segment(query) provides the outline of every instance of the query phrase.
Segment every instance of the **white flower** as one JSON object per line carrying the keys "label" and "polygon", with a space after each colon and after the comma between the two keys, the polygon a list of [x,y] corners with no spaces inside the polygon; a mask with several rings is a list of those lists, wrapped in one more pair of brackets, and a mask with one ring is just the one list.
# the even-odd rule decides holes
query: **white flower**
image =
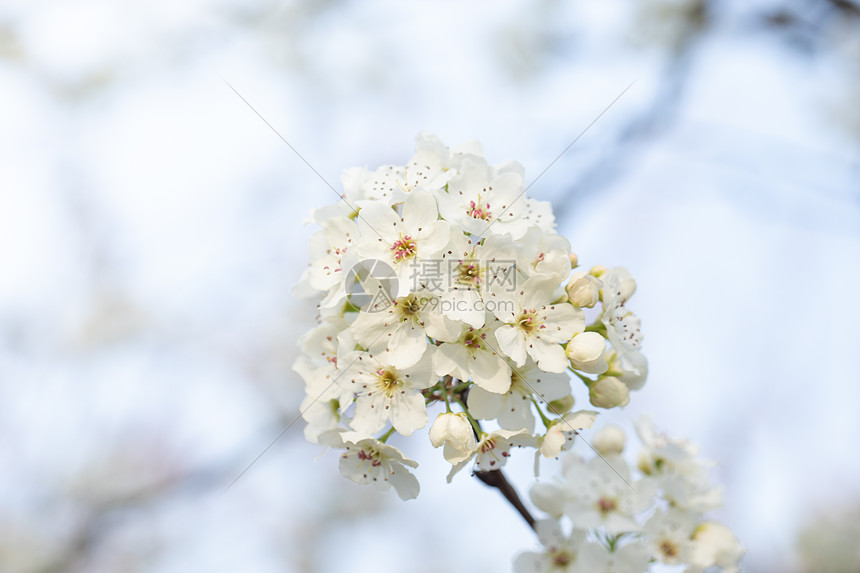
{"label": "white flower", "polygon": [[553,213],[551,203],[544,201],[539,201],[532,198],[523,196],[519,201],[524,203],[524,208],[522,216],[529,224],[538,228],[546,232],[552,232],[555,226],[555,219]]}
{"label": "white flower", "polygon": [[616,351],[610,352],[607,356],[609,364],[609,371],[616,377],[626,384],[630,390],[637,390],[642,388],[646,381],[648,374],[648,363],[646,357],[640,352],[636,350],[630,350],[620,354]]}
{"label": "white flower", "polygon": [[333,442],[326,441],[326,437],[332,432],[336,432],[340,421],[339,402],[333,399],[321,400],[309,395],[304,398],[300,406],[301,416],[307,423],[303,432],[306,439],[312,443],[331,446],[336,445],[337,441]]}
{"label": "white flower", "polygon": [[625,307],[625,303],[635,290],[635,283],[626,270],[620,267],[616,267],[605,272],[601,277],[604,285],[601,291],[603,303],[603,312],[601,319],[607,330],[607,336],[610,342],[620,354],[638,349],[642,344],[641,322],[639,318]]}
{"label": "white flower", "polygon": [[[394,203],[405,177],[405,168],[401,166],[387,165],[378,168],[375,172],[371,173],[366,170],[349,174],[345,173],[342,178],[348,199],[354,201],[360,205],[367,204],[363,199],[390,205]],[[360,184],[355,192],[350,192],[350,188],[354,189],[356,181]],[[347,178],[353,185],[347,187]]]}
{"label": "white flower", "polygon": [[[344,201],[314,210],[313,219],[321,228],[309,241],[310,262],[294,292],[300,296],[315,296],[320,326],[301,338],[302,351],[293,368],[305,382],[305,397],[301,404],[307,439],[320,445],[347,448],[340,465],[346,474],[359,482],[397,480],[401,498],[417,495],[417,481],[404,468],[413,463],[375,437],[388,428],[407,437],[428,424],[427,404],[445,401],[447,413],[438,416],[430,430],[431,442],[452,465],[448,480],[471,461],[481,473],[503,467],[512,447],[534,447],[536,459],[555,456],[571,447],[578,430],[592,426],[596,412],[570,412],[575,402],[566,369],[603,378],[587,381],[593,403],[607,407],[627,402],[625,392],[643,385],[648,364],[638,350],[641,340],[638,318],[624,307],[636,284],[624,269],[597,267],[568,279],[577,262],[567,239],[557,234],[551,204],[525,197],[525,169],[515,161],[489,166],[478,143],[470,142],[449,149],[435,136],[421,132],[416,139],[415,152],[406,165],[346,169],[341,176]],[[708,505],[712,494],[693,466],[682,460],[669,469],[653,467],[649,479],[672,503],[695,507]],[[581,555],[554,555],[549,568],[617,571],[624,546],[633,545],[628,537],[607,552],[596,545],[588,567]],[[546,430],[534,436],[536,408]],[[476,420],[489,420],[492,431],[482,433]],[[573,494],[556,513],[569,510],[577,498]],[[606,452],[620,451],[624,443],[600,446]],[[585,312],[597,320],[585,333]],[[603,309],[583,312],[603,300]],[[451,407],[464,407],[466,412],[453,413]]]}
{"label": "white flower", "polygon": [[514,239],[522,239],[528,228],[528,222],[521,217],[525,202],[517,200],[525,188],[525,183],[521,174],[514,170],[509,170],[494,174],[492,170],[482,158],[472,157],[463,159],[459,174],[448,182],[447,191],[438,193],[440,212],[445,219],[474,235],[481,235],[485,233],[509,235]]}
{"label": "white flower", "polygon": [[689,512],[674,507],[666,511],[658,510],[645,524],[643,530],[652,554],[657,559],[666,564],[672,565],[689,562],[692,549],[691,539],[696,523],[696,516]]}
{"label": "white flower", "polygon": [[347,250],[354,246],[359,238],[359,231],[354,221],[347,217],[332,217],[325,221],[322,230],[311,236],[309,248],[310,269],[308,279],[310,286],[318,291],[325,292],[342,282],[343,276],[341,261]]}
{"label": "white flower", "polygon": [[569,341],[573,335],[584,330],[585,321],[583,312],[567,303],[551,304],[552,296],[558,281],[551,277],[535,276],[528,279],[517,293],[499,293],[498,298],[510,304],[504,305],[498,304],[494,310],[497,317],[506,324],[495,331],[501,351],[511,358],[517,367],[524,365],[527,356],[531,356],[542,370],[560,373],[566,369],[568,362],[561,344]]}
{"label": "white flower", "polygon": [[345,320],[337,318],[326,321],[306,333],[299,338],[299,344],[303,352],[292,368],[303,377],[308,388],[317,386],[326,383],[322,382],[337,369],[339,344],[337,338],[340,333],[349,325]]}
{"label": "white flower", "polygon": [[538,452],[536,452],[536,459],[538,453],[548,458],[557,457],[561,452],[571,448],[575,436],[579,430],[592,427],[598,412],[588,411],[569,412],[553,422],[547,430],[546,434],[538,440]]}
{"label": "white flower", "polygon": [[439,190],[458,172],[451,167],[460,163],[460,158],[452,155],[451,151],[434,135],[421,132],[416,138],[416,153],[405,167],[403,181],[400,185],[401,193],[396,195],[400,197],[416,189],[422,189],[434,191]]}
{"label": "white flower", "polygon": [[592,440],[592,444],[597,451],[604,456],[609,455],[616,455],[621,454],[624,448],[626,438],[624,432],[618,426],[612,425],[607,425],[598,431]]}
{"label": "white flower", "polygon": [[536,227],[531,227],[522,241],[522,247],[519,252],[519,268],[529,276],[538,275],[544,275],[557,277],[559,283],[563,282],[570,273],[571,268],[570,249],[570,242],[564,237],[554,233],[548,233]]}
{"label": "white flower", "polygon": [[602,549],[598,544],[586,541],[586,533],[580,530],[573,530],[569,536],[565,536],[558,521],[552,520],[541,520],[536,523],[536,529],[539,539],[545,549],[542,553],[530,552],[525,552],[518,555],[513,564],[514,573],[596,573],[605,561]]}
{"label": "white flower", "polygon": [[497,430],[482,435],[475,448],[469,455],[461,461],[454,464],[447,478],[448,482],[474,457],[476,461],[476,471],[488,471],[502,469],[510,455],[510,448],[515,447],[534,445],[534,441],[531,435],[524,430],[517,431]]}
{"label": "white flower", "polygon": [[406,458],[398,449],[373,439],[362,439],[357,442],[345,444],[346,450],[342,455],[340,461],[340,471],[346,477],[359,484],[365,484],[372,483],[376,488],[384,491],[393,486],[399,497],[404,500],[416,498],[419,492],[419,484],[417,479],[407,470],[406,466],[414,468],[418,466],[417,462]]}
{"label": "white flower", "polygon": [[389,419],[399,434],[407,436],[426,425],[428,420],[424,397],[420,390],[431,386],[439,380],[432,372],[432,352],[426,352],[418,363],[408,369],[398,369],[390,364],[390,355],[386,353],[376,356],[362,352],[349,370],[341,379],[341,384],[356,394],[355,413],[351,425],[354,430],[368,436],[381,430]]}
{"label": "white flower", "polygon": [[629,402],[629,390],[627,386],[617,378],[610,376],[604,376],[589,385],[589,397],[592,405],[602,408],[608,409],[626,406]]}
{"label": "white flower", "polygon": [[605,354],[606,348],[606,343],[604,337],[595,332],[582,332],[574,336],[567,345],[566,352],[572,367],[583,372],[594,374],[602,374],[608,370],[608,364]]}
{"label": "white flower", "polygon": [[[497,419],[502,428],[512,430],[526,429],[530,432],[534,429],[535,418],[532,409],[532,398],[538,397],[545,402],[550,402],[567,396],[571,390],[567,374],[548,373],[540,370],[531,360],[513,372],[509,367],[509,388],[502,394],[486,389],[480,384],[471,388],[468,398],[468,410],[476,419],[485,420]],[[439,354],[441,354],[445,345],[441,345]]]}
{"label": "white flower", "polygon": [[739,571],[738,564],[745,551],[730,529],[721,524],[710,522],[705,522],[697,526],[692,537],[692,546],[689,561],[691,567],[687,570],[692,573],[697,573],[713,566],[722,568],[723,573],[735,573]]}
{"label": "white flower", "polygon": [[303,433],[311,443],[323,444],[323,436],[336,429],[340,420],[341,406],[352,402],[352,392],[335,383],[343,372],[338,369],[339,336],[345,331],[346,321],[338,318],[327,321],[302,336],[299,341],[303,352],[294,363],[293,370],[301,376],[305,382],[306,395],[300,406],[302,417],[307,423]]}
{"label": "white flower", "polygon": [[435,356],[434,371],[440,376],[451,375],[462,381],[472,380],[476,385],[473,389],[482,388],[494,393],[502,393],[507,391],[511,384],[511,368],[495,350],[499,346],[494,335],[494,329],[489,326],[477,329],[467,325],[456,342],[443,343],[439,346]]}
{"label": "white flower", "polygon": [[438,219],[438,213],[435,199],[431,193],[424,191],[415,191],[409,195],[402,205],[402,215],[398,215],[396,210],[383,203],[370,203],[359,211],[358,224],[363,239],[357,247],[358,254],[363,257],[384,261],[394,269],[398,279],[399,288],[397,296],[407,296],[410,291],[410,276],[412,265],[422,259],[432,259],[439,256],[442,250],[449,243],[451,231],[449,223]]}
{"label": "white flower", "polygon": [[519,279],[516,268],[516,252],[514,244],[508,237],[491,236],[481,241],[455,230],[451,234],[451,242],[443,252],[437,269],[426,263],[416,278],[429,289],[439,293],[443,313],[450,318],[463,321],[478,329],[485,324],[486,310],[492,308],[491,289],[503,287],[515,290]]}
{"label": "white flower", "polygon": [[428,292],[416,292],[397,299],[391,303],[377,303],[369,305],[367,309],[360,312],[350,327],[356,341],[371,352],[376,353],[386,350],[389,354],[391,364],[399,368],[405,368],[417,363],[423,355],[428,345],[428,336],[440,341],[455,341],[461,327],[440,313],[438,301]]}
{"label": "white flower", "polygon": [[647,483],[633,482],[626,462],[619,456],[596,457],[586,463],[572,456],[565,461],[569,463],[563,472],[567,489],[567,502],[563,510],[577,528],[587,529],[603,527],[610,535],[639,530],[639,526],[634,519],[634,515],[652,503],[652,497],[647,490]]}
{"label": "white flower", "polygon": [[447,462],[454,464],[459,463],[471,457],[476,448],[476,440],[473,428],[463,413],[449,413],[440,414],[434,422],[429,432],[430,441],[434,448],[438,448],[444,444],[443,455]]}
{"label": "white flower", "polygon": [[657,432],[646,418],[637,422],[637,430],[644,444],[640,451],[638,464],[643,473],[651,477],[662,490],[665,497],[676,507],[702,512],[718,508],[722,505],[722,488],[712,486],[709,477],[709,470],[713,463],[697,458],[697,447],[687,442],[672,439]]}
{"label": "white flower", "polygon": [[604,297],[604,303],[607,303],[606,297],[618,298],[618,304],[625,304],[632,296],[636,290],[636,283],[626,268],[622,267],[614,267],[601,273],[600,278],[608,289],[603,293]]}
{"label": "white flower", "polygon": [[566,291],[570,302],[575,306],[580,307],[593,307],[600,299],[600,290],[603,285],[602,281],[586,271],[578,271],[572,275],[566,287]]}

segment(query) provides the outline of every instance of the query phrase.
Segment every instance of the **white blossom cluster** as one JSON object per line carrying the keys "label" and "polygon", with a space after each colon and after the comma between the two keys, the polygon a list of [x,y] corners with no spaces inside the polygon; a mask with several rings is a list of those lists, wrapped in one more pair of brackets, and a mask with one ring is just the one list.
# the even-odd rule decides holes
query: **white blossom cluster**
{"label": "white blossom cluster", "polygon": [[[684,567],[686,573],[699,573],[714,566],[729,573],[739,572],[738,563],[744,551],[732,532],[725,526],[705,519],[705,514],[722,504],[722,489],[712,485],[708,474],[712,463],[699,459],[695,446],[659,434],[647,420],[636,425],[643,444],[638,454],[638,480],[622,455],[626,437],[620,428],[610,425],[596,434],[593,445],[599,456],[585,460],[571,453],[563,458],[564,469],[559,479],[536,483],[530,492],[533,503],[550,517],[537,523],[538,536],[543,546],[543,551],[522,553],[514,560],[515,573],[644,573],[654,563]],[[563,521],[571,523],[569,533],[564,532]]]}
{"label": "white blossom cluster", "polygon": [[523,167],[513,161],[489,166],[478,144],[468,143],[449,149],[434,136],[419,134],[414,157],[404,166],[387,165],[374,171],[361,168],[348,169],[343,176],[343,201],[314,212],[314,220],[322,229],[310,238],[310,263],[294,293],[319,299],[319,324],[300,339],[302,353],[293,368],[305,381],[307,396],[301,406],[308,441],[342,450],[340,471],[354,481],[394,489],[404,500],[417,496],[418,480],[407,470],[418,465],[385,441],[395,432],[407,437],[429,424],[428,406],[440,412],[428,435],[453,467],[449,478],[472,461],[480,471],[503,467],[512,447],[533,447],[537,456],[555,457],[570,446],[577,430],[590,427],[598,413],[589,410],[571,411],[576,399],[570,383],[571,372],[584,383],[592,406],[610,408],[627,405],[630,392],[644,385],[648,364],[639,350],[642,340],[639,319],[626,306],[636,284],[624,268],[579,270],[568,241],[556,232],[550,204],[526,197]]}

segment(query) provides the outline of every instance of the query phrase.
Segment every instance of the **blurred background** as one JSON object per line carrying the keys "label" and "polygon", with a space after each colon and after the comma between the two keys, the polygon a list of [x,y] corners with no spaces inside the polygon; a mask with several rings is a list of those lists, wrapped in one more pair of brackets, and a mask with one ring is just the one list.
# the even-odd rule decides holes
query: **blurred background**
{"label": "blurred background", "polygon": [[[647,413],[663,430],[698,441],[726,489],[727,506],[715,516],[733,528],[747,548],[746,572],[860,572],[860,457],[860,381],[854,367],[860,344],[860,5],[854,0],[648,0],[472,2],[161,0],[145,2],[3,0],[0,14],[0,572],[173,572],[506,571],[516,553],[536,546],[531,532],[499,495],[464,473],[446,486],[447,466],[423,439],[392,441],[420,463],[422,494],[410,503],[350,483],[337,470],[337,457],[303,441],[301,422],[293,426],[229,490],[229,485],[297,415],[304,386],[290,370],[298,337],[314,320],[313,302],[293,299],[289,290],[306,263],[309,211],[338,198],[223,81],[227,81],[336,189],[343,168],[407,162],[420,130],[434,132],[450,145],[477,138],[491,163],[519,159],[532,181],[631,83],[635,83],[528,192],[554,204],[559,226],[584,264],[626,265],[639,282],[630,307],[642,317],[651,379],[625,410],[606,416],[623,424]],[[530,454],[511,462],[510,476],[524,494],[532,479]]]}

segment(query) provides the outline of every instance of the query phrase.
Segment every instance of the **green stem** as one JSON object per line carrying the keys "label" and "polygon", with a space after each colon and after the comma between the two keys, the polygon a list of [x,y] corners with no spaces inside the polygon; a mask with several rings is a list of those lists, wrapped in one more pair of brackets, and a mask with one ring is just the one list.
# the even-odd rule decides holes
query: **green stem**
{"label": "green stem", "polygon": [[596,332],[600,334],[606,338],[606,331],[607,333],[606,326],[599,320],[585,327],[585,332]]}
{"label": "green stem", "polygon": [[589,387],[595,383],[595,380],[593,380],[583,375],[577,371],[572,369],[573,368],[568,368],[583,381],[587,387]]}
{"label": "green stem", "polygon": [[548,430],[552,424],[551,422],[543,412],[539,406],[539,403],[532,397],[532,401],[543,423]]}
{"label": "green stem", "polygon": [[387,439],[395,432],[395,428],[392,426],[383,436],[378,439],[382,443],[386,443]]}
{"label": "green stem", "polygon": [[465,404],[462,400],[457,400],[457,401],[463,409],[463,411],[467,418],[470,422],[476,435],[476,437],[479,441],[483,433],[483,431],[478,421],[469,413],[467,408]]}

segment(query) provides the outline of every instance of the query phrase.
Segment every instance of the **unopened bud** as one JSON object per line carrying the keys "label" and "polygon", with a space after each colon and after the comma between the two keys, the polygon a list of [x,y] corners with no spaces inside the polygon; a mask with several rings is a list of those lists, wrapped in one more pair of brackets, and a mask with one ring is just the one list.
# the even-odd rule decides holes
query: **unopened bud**
{"label": "unopened bud", "polygon": [[610,425],[599,430],[593,439],[592,444],[599,453],[603,455],[621,454],[625,444],[625,434],[618,426]]}
{"label": "unopened bud", "polygon": [[593,307],[600,299],[600,291],[602,284],[600,280],[589,274],[584,271],[580,271],[573,274],[566,287],[566,291],[570,302],[575,306],[582,308],[587,307]]}
{"label": "unopened bud", "polygon": [[548,407],[550,412],[556,415],[560,415],[566,413],[574,406],[575,402],[574,396],[570,394],[562,398],[548,402]]}
{"label": "unopened bud", "polygon": [[599,334],[595,332],[583,332],[574,336],[568,344],[566,350],[567,356],[573,368],[591,374],[602,374],[608,370],[608,364],[605,354],[606,348],[605,339]]}
{"label": "unopened bud", "polygon": [[572,252],[569,255],[570,262],[571,264],[571,268],[576,268],[578,265],[578,258],[576,254]]}
{"label": "unopened bud", "polygon": [[602,275],[607,271],[606,267],[602,265],[596,265],[590,269],[589,274],[593,276],[598,278]]}
{"label": "unopened bud", "polygon": [[621,406],[626,406],[629,402],[629,390],[625,384],[615,377],[608,376],[600,378],[589,387],[589,397],[592,405],[602,408],[608,409]]}
{"label": "unopened bud", "polygon": [[444,445],[443,454],[446,460],[453,464],[469,458],[476,446],[475,436],[470,423],[463,413],[441,413],[431,427],[429,433],[430,441],[434,448]]}

